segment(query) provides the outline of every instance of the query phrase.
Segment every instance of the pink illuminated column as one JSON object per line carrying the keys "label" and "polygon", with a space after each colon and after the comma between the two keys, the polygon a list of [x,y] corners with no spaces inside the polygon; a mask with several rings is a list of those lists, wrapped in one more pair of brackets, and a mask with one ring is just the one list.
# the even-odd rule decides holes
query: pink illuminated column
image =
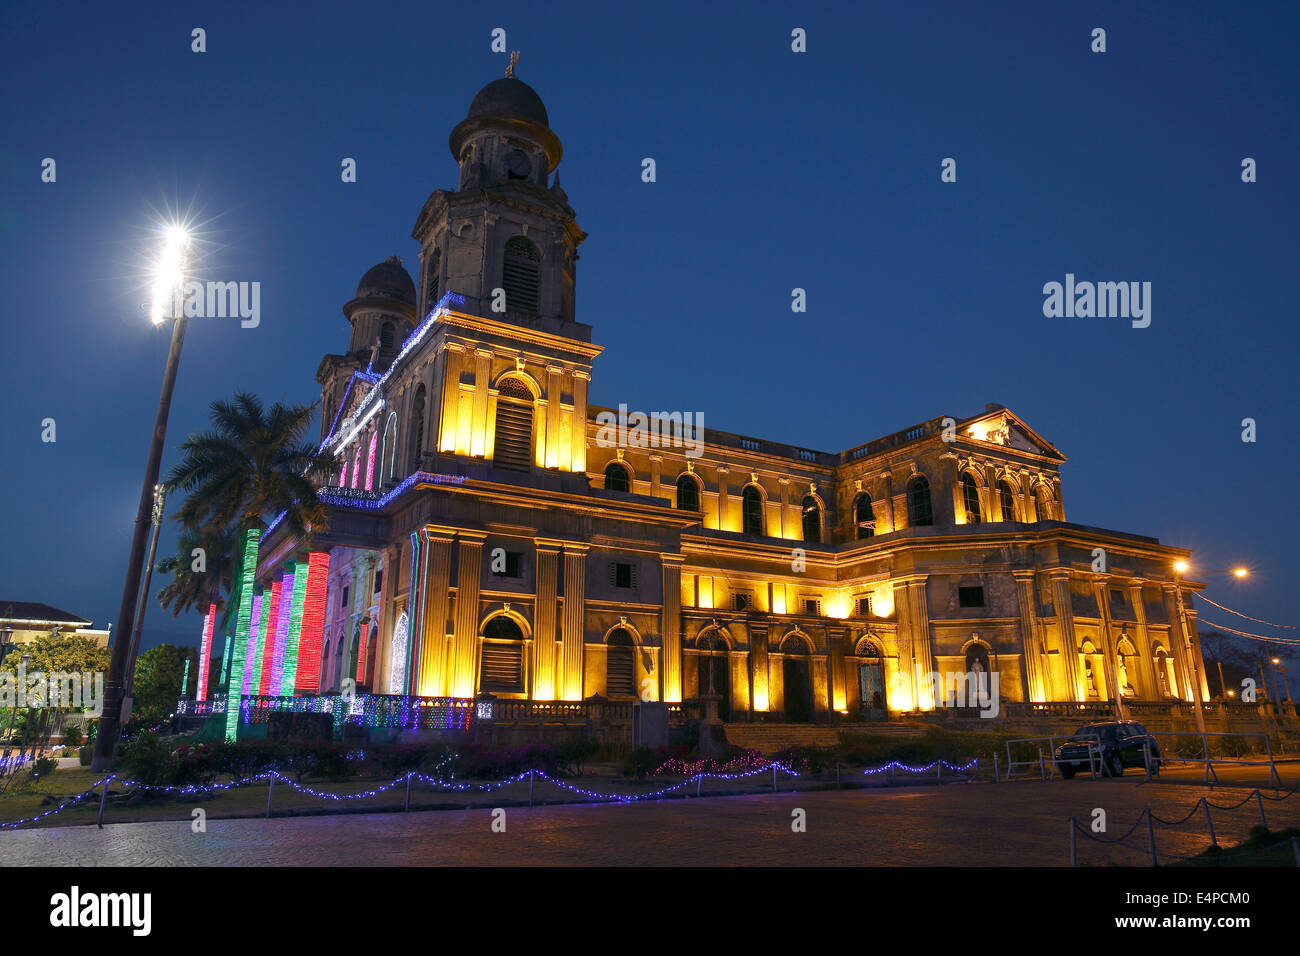
{"label": "pink illuminated column", "polygon": [[372,433],[369,445],[367,463],[365,486],[365,490],[372,491],[373,487],[374,469],[377,446],[378,432],[376,431]]}
{"label": "pink illuminated column", "polygon": [[291,616],[293,588],[294,589],[295,570],[286,571],[281,580],[281,597],[278,622],[275,631],[275,645],[268,693],[281,696],[282,676]]}
{"label": "pink illuminated column", "polygon": [[266,633],[262,635],[263,647],[258,678],[258,695],[265,695],[269,693],[272,666],[275,647],[275,637],[278,630],[281,592],[281,581],[277,580],[272,583]]}

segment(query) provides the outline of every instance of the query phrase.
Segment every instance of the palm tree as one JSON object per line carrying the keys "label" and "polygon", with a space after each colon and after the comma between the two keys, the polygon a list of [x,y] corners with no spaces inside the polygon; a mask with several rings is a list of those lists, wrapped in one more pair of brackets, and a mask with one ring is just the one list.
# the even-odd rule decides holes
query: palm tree
{"label": "palm tree", "polygon": [[299,535],[325,528],[328,512],[318,499],[311,478],[328,464],[303,437],[314,416],[315,406],[274,404],[267,413],[260,398],[250,393],[239,393],[232,402],[217,400],[210,404],[211,430],[191,434],[180,447],[185,457],[171,470],[166,482],[189,493],[175,517],[187,529],[214,535],[216,529],[233,528],[238,541],[249,528],[264,525],[264,518],[282,513],[290,531]]}
{"label": "palm tree", "polygon": [[[155,569],[158,574],[171,574],[173,579],[159,590],[156,596],[163,609],[171,608],[174,616],[193,609],[204,611],[212,604],[222,609],[231,590],[231,557],[234,552],[235,526],[228,526],[209,534],[183,529],[178,540],[178,553],[157,563]],[[203,548],[206,570],[200,573],[193,570],[193,553],[196,548]]]}

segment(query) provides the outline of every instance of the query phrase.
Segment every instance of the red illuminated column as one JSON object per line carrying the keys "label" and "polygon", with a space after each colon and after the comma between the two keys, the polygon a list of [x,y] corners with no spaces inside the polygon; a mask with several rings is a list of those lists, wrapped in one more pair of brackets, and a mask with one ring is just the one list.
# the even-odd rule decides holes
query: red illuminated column
{"label": "red illuminated column", "polygon": [[294,685],[296,694],[318,694],[319,686],[324,620],[330,556],[328,552],[314,552],[309,553],[307,584],[304,600],[301,633],[298,652],[298,667]]}
{"label": "red illuminated column", "polygon": [[202,634],[199,665],[199,675],[196,700],[201,702],[206,700],[209,675],[211,645],[216,609],[216,604],[210,604],[208,613],[206,616]]}
{"label": "red illuminated column", "polygon": [[256,693],[260,695],[268,695],[270,691],[270,682],[278,625],[282,586],[282,580],[276,579],[272,584],[270,599],[268,623],[261,658],[261,666]]}

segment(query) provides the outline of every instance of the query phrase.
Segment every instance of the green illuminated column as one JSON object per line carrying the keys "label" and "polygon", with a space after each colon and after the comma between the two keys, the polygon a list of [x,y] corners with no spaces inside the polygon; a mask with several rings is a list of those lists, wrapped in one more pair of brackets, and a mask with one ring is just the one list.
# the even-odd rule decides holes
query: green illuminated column
{"label": "green illuminated column", "polygon": [[238,613],[232,644],[231,662],[227,695],[226,728],[226,739],[233,742],[236,738],[239,721],[246,648],[251,620],[253,591],[253,582],[256,566],[261,528],[252,527],[245,532],[239,581],[240,585]]}
{"label": "green illuminated column", "polygon": [[280,692],[280,696],[293,696],[297,671],[299,646],[301,634],[302,616],[308,577],[306,562],[299,562],[296,567],[288,632],[286,643]]}

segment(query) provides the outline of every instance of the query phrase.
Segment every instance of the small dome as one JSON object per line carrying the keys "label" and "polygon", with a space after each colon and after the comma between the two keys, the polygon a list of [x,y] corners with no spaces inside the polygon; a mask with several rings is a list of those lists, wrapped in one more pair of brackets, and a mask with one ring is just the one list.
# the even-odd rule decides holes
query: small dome
{"label": "small dome", "polygon": [[491,116],[514,116],[549,126],[547,111],[540,97],[530,86],[513,76],[506,76],[488,83],[474,98],[469,108],[467,119]]}
{"label": "small dome", "polygon": [[411,277],[402,265],[400,257],[391,255],[386,260],[367,271],[359,283],[356,294],[357,299],[380,297],[394,299],[412,306],[416,304],[415,286]]}

